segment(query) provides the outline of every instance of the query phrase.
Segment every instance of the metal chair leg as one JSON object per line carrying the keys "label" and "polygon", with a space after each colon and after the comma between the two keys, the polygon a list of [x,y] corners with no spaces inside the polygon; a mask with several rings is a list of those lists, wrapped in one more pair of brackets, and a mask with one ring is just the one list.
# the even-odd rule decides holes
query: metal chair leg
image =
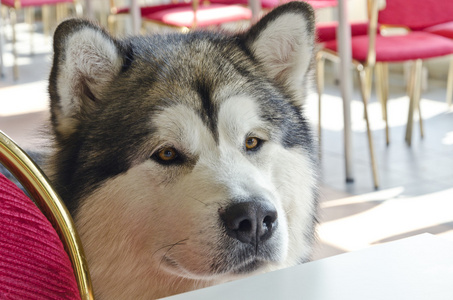
{"label": "metal chair leg", "polygon": [[33,55],[34,55],[34,35],[35,15],[35,11],[34,7],[27,7],[23,10],[25,11],[26,24],[27,22],[29,26],[30,40],[30,54]]}
{"label": "metal chair leg", "polygon": [[420,114],[420,127],[422,136],[423,138],[423,128],[420,110],[419,109],[419,103],[421,90],[422,72],[422,66],[423,68],[422,60],[418,59],[414,63],[411,74],[411,89],[409,97],[410,98],[408,115],[408,119],[406,129],[406,141],[409,146],[411,145],[412,137],[413,125],[413,121],[414,113],[415,109],[418,109]]}
{"label": "metal chair leg", "polygon": [[319,159],[321,159],[321,154],[322,152],[321,147],[322,123],[322,96],[324,88],[324,75],[325,59],[320,51],[319,53],[318,51],[316,58],[316,69],[317,81],[318,105],[318,143]]}
{"label": "metal chair leg", "polygon": [[371,162],[372,172],[373,176],[374,186],[377,190],[379,187],[379,181],[376,162],[375,158],[373,140],[369,122],[367,106],[368,102],[369,92],[369,79],[371,79],[370,74],[366,74],[372,71],[368,70],[362,66],[359,66],[358,69],[360,84],[360,89],[362,97],[364,108],[364,115],[366,123],[366,127],[367,131]]}
{"label": "metal chair leg", "polygon": [[16,46],[17,39],[16,34],[16,26],[17,18],[15,9],[10,8],[10,18],[12,30],[12,49],[14,62],[13,63],[13,76],[14,80],[18,80],[19,76],[18,63],[17,44]]}
{"label": "metal chair leg", "polygon": [[390,140],[389,136],[388,113],[387,109],[388,93],[388,67],[386,63],[377,63],[376,66],[376,90],[381,103],[382,111],[383,118],[385,122],[386,144],[389,145]]}
{"label": "metal chair leg", "polygon": [[386,144],[389,145],[390,141],[389,125],[388,116],[388,109],[389,89],[388,64],[383,62],[382,66],[383,70],[382,75],[383,88],[384,96],[383,94],[384,101],[384,105],[385,111],[384,116],[385,114],[386,132]]}
{"label": "metal chair leg", "polygon": [[76,16],[79,18],[83,17],[83,7],[81,3],[79,1],[75,1],[74,4],[74,8]]}
{"label": "metal chair leg", "polygon": [[451,107],[453,103],[452,98],[453,100],[453,56],[451,56],[450,61],[448,76],[447,83],[447,90],[446,101],[449,107]]}

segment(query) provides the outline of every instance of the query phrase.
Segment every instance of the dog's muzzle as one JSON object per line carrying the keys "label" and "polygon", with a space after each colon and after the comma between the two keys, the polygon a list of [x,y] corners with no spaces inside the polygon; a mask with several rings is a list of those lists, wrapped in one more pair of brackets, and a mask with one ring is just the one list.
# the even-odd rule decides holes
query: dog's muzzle
{"label": "dog's muzzle", "polygon": [[265,201],[259,201],[262,199],[253,199],[253,201],[242,202],[234,203],[223,209],[219,210],[220,217],[223,222],[226,233],[231,237],[245,244],[250,244],[258,251],[259,246],[271,237],[277,225],[277,212],[273,205]]}

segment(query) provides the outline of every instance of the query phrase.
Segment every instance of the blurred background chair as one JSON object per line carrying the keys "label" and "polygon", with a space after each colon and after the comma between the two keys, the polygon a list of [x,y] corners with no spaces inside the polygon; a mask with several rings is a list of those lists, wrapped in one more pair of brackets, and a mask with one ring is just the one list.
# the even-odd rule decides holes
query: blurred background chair
{"label": "blurred background chair", "polygon": [[[406,141],[410,146],[411,142],[414,111],[418,110],[420,117],[420,130],[423,137],[423,129],[419,103],[421,90],[421,75],[423,61],[431,58],[447,56],[453,54],[453,42],[443,37],[420,31],[412,31],[403,27],[407,25],[401,16],[411,14],[414,20],[428,12],[418,8],[414,9],[419,4],[409,0],[387,0],[387,4],[382,0],[368,0],[369,20],[367,34],[363,35],[354,35],[351,40],[353,63],[359,75],[360,89],[363,102],[373,172],[375,180],[377,186],[377,171],[375,165],[374,151],[367,110],[367,104],[370,96],[373,71],[376,70],[376,78],[378,94],[382,104],[383,115],[386,125],[386,144],[390,142],[387,113],[388,83],[388,71],[387,64],[392,63],[409,61],[413,63],[408,91],[410,100],[408,118],[406,129]],[[336,39],[322,43],[322,49],[317,55],[318,71],[318,83],[320,95],[322,94],[323,78],[322,73],[324,59],[338,60]],[[380,16],[383,11],[387,12],[384,18]],[[408,7],[412,7],[411,12],[406,11]]]}
{"label": "blurred background chair", "polygon": [[[416,3],[406,0],[387,0],[387,7],[379,13],[378,19],[378,23],[385,27],[387,23],[396,26],[402,26],[411,31],[419,31],[426,32],[453,39],[453,1],[435,0],[429,0],[417,1]],[[449,71],[446,98],[450,107],[452,105],[453,83],[453,60],[451,60]]]}
{"label": "blurred background chair", "polygon": [[[187,32],[196,28],[210,29],[217,28],[221,25],[227,23],[246,21],[249,22],[252,16],[251,10],[244,6],[240,5],[234,5],[218,3],[211,3],[208,1],[199,2],[199,0],[192,1],[148,6],[142,6],[140,9],[143,25],[152,24],[159,26],[169,27],[183,32]],[[115,0],[110,0],[110,14],[108,18],[109,29],[113,32],[117,32],[116,26],[117,24],[117,17],[120,15],[129,14],[129,8],[117,6]]]}
{"label": "blurred background chair", "polygon": [[14,60],[13,73],[14,79],[17,80],[19,75],[17,59],[16,38],[17,11],[23,9],[26,22],[30,24],[30,38],[31,52],[33,55],[33,35],[35,19],[35,8],[39,7],[42,11],[42,16],[43,20],[46,24],[44,27],[45,30],[49,30],[50,26],[49,24],[50,18],[48,7],[51,5],[56,7],[57,18],[57,22],[63,20],[67,15],[67,4],[72,4],[76,15],[80,17],[82,16],[82,7],[78,0],[2,0],[1,4],[8,9],[10,22],[12,29],[12,39]]}
{"label": "blurred background chair", "polygon": [[31,160],[13,141],[0,131],[0,162],[13,174],[32,197],[35,202],[34,204],[19,188],[0,173],[0,264],[1,268],[0,285],[0,299],[93,299],[93,292],[87,264],[81,243],[71,218],[62,201],[50,185],[45,176]]}

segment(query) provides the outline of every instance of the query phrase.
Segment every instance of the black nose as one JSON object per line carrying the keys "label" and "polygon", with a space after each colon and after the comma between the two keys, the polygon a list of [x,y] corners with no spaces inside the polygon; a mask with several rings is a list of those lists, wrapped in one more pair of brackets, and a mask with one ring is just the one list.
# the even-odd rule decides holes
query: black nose
{"label": "black nose", "polygon": [[233,204],[224,209],[219,210],[220,216],[226,229],[228,235],[242,242],[257,245],[261,242],[263,242],[270,238],[277,224],[277,212],[273,206],[262,201],[251,201],[249,202],[242,202]]}

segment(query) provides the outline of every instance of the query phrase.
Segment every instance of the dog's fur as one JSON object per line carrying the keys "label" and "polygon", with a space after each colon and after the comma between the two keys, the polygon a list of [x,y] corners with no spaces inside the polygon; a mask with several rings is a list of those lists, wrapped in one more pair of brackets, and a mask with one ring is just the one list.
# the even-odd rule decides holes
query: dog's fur
{"label": "dog's fur", "polygon": [[302,2],[283,5],[268,14],[248,31],[236,35],[205,32],[115,39],[93,23],[75,19],[66,21],[57,28],[54,40],[54,59],[50,77],[51,119],[55,143],[55,152],[49,163],[51,178],[73,216],[87,256],[96,296],[101,299],[149,299],[178,293],[249,275],[289,266],[309,260],[314,240],[317,209],[317,169],[312,134],[303,113],[302,107],[312,68],[314,48],[314,16],[310,6]]}

